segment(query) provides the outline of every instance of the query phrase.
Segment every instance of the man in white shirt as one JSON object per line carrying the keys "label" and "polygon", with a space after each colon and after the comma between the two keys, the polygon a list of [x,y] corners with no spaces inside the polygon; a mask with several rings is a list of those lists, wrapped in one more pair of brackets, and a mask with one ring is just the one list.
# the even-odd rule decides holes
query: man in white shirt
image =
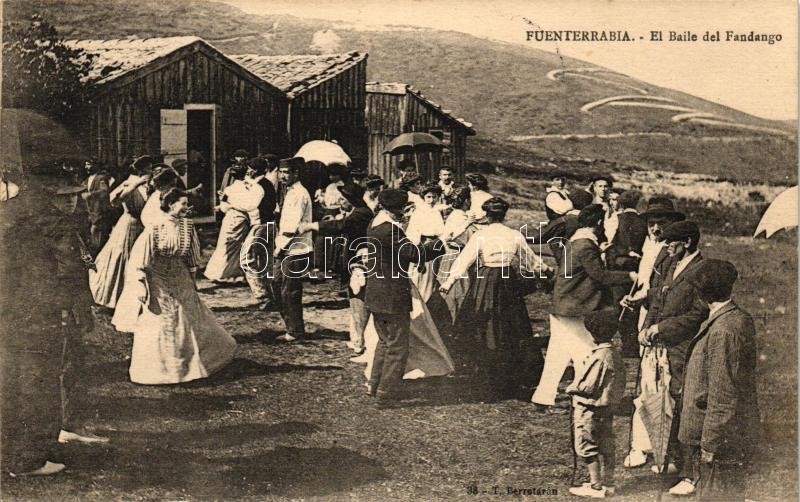
{"label": "man in white shirt", "polygon": [[303,289],[302,278],[311,268],[311,253],[313,249],[312,232],[299,232],[300,223],[306,224],[312,222],[312,201],[307,189],[299,182],[299,171],[305,164],[301,157],[280,160],[278,169],[280,181],[286,189],[285,196],[281,210],[274,254],[276,258],[272,284],[274,297],[286,327],[286,333],[277,340],[290,342],[305,335],[302,302]]}

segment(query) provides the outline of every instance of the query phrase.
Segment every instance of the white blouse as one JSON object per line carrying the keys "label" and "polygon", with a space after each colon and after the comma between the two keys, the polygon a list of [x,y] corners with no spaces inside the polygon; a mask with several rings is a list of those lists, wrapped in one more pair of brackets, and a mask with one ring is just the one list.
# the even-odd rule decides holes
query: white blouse
{"label": "white blouse", "polygon": [[504,266],[515,265],[527,271],[536,272],[550,269],[528,245],[523,234],[519,231],[499,223],[492,223],[476,231],[458,257],[457,265],[449,276],[444,286],[448,287],[459,278],[463,276],[472,265],[478,262],[480,266],[495,268]]}

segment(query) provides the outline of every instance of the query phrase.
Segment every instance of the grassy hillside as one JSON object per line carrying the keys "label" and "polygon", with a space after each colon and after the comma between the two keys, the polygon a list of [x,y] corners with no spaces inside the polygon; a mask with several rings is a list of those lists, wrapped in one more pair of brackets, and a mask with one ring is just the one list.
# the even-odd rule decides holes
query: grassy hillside
{"label": "grassy hillside", "polygon": [[[129,2],[121,0],[37,0],[25,1],[13,0],[4,4],[6,20],[22,22],[33,12],[42,12],[67,38],[117,38],[192,34],[202,36],[224,52],[275,54],[308,53],[313,34],[322,29],[333,29],[342,41],[337,49],[369,51],[368,78],[377,81],[406,81],[477,126],[480,143],[473,141],[469,155],[472,159],[489,161],[570,156],[586,157],[639,168],[701,173],[746,181],[763,180],[779,183],[796,183],[797,152],[795,139],[759,131],[713,127],[669,120],[679,111],[602,105],[588,113],[580,112],[581,105],[616,95],[648,95],[673,100],[667,104],[713,114],[726,121],[790,132],[794,130],[791,123],[761,119],[681,92],[660,88],[619,74],[591,74],[595,79],[566,74],[555,80],[546,77],[552,69],[598,68],[591,64],[526,47],[488,41],[460,33],[404,28],[393,31],[356,31],[323,21],[303,20],[287,16],[251,16],[225,4],[201,1],[190,3],[176,0]],[[487,142],[511,153],[506,157],[488,157]],[[636,134],[621,138],[585,137],[580,139],[554,136],[613,134]],[[548,136],[512,142],[512,136]]]}

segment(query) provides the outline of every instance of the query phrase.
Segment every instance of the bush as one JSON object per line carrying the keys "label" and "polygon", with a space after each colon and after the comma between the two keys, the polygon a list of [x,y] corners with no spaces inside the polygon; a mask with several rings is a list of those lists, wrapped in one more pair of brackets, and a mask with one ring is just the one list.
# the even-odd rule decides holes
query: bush
{"label": "bush", "polygon": [[91,58],[81,50],[72,49],[65,45],[54,27],[45,21],[38,14],[32,16],[30,24],[27,28],[21,29],[9,23],[4,23],[2,86],[2,106],[8,108],[27,108],[41,111],[55,118],[64,118],[82,107],[86,98],[86,87],[82,81],[87,77],[91,64]]}

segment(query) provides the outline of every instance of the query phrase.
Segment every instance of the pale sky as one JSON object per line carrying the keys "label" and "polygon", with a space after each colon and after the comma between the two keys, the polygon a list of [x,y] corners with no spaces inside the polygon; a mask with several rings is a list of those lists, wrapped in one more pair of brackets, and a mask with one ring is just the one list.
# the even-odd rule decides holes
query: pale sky
{"label": "pale sky", "polygon": [[[464,32],[479,37],[524,45],[562,54],[606,67],[656,85],[676,89],[762,117],[773,119],[797,119],[797,5],[795,0],[768,1],[756,0],[621,0],[607,1],[589,0],[543,1],[497,0],[463,0],[456,2],[412,0],[223,0],[253,14],[289,14],[297,17],[349,22],[356,28],[365,26],[408,25]],[[547,30],[627,30],[638,40],[626,43],[592,42],[525,42],[525,32],[530,28],[524,17]],[[725,31],[781,34],[783,40],[773,44],[724,42]],[[690,30],[698,35],[698,42],[648,42],[650,30],[662,30],[666,41],[669,30],[680,32]],[[702,42],[702,35],[707,31],[720,31],[723,42]]]}

